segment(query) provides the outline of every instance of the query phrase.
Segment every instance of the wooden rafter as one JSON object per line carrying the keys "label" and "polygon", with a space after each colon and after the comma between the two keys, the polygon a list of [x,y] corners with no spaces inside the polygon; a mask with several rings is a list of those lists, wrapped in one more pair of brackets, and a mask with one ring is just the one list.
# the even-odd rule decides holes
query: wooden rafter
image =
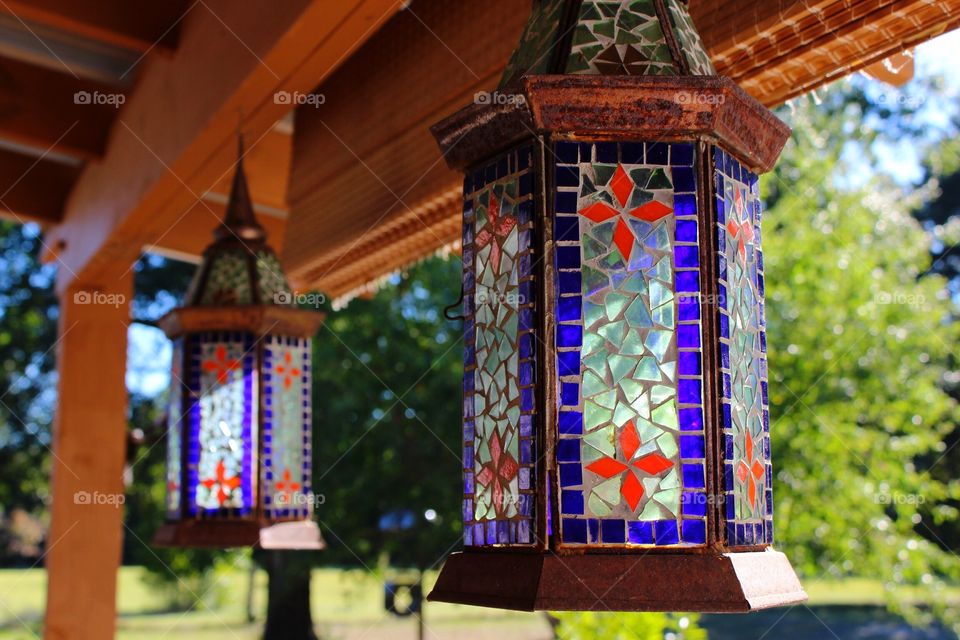
{"label": "wooden rafter", "polygon": [[64,164],[46,159],[32,157],[10,150],[0,149],[0,215],[22,222],[36,222],[42,225],[50,225],[59,221],[70,189],[79,171],[79,167]]}

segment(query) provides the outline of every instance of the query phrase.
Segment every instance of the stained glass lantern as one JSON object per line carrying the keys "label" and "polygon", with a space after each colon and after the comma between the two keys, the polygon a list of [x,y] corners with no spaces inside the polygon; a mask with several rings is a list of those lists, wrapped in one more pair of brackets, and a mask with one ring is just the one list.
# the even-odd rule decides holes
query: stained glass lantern
{"label": "stained glass lantern", "polygon": [[464,551],[450,555],[431,596],[433,600],[525,610],[744,611],[805,601],[806,597],[786,556],[773,550],[773,513],[764,306],[764,271],[758,174],[771,170],[790,133],[786,126],[733,82],[717,75],[681,0],[539,0],[497,92],[436,125],[433,131],[450,166],[465,172],[463,220],[465,359],[463,425]]}
{"label": "stained glass lantern", "polygon": [[318,549],[324,546],[317,525],[311,519],[311,339],[320,326],[323,314],[294,307],[294,297],[276,255],[267,244],[265,231],[255,220],[242,166],[238,163],[226,214],[202,260],[182,306],[161,319],[161,326],[174,344],[167,442],[166,520],[153,541],[160,546],[190,546]]}

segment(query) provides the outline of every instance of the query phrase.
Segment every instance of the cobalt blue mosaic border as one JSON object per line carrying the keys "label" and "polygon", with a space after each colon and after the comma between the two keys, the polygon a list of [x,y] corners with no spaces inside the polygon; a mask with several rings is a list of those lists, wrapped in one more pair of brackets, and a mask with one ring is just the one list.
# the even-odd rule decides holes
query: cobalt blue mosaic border
{"label": "cobalt blue mosaic border", "polygon": [[773,504],[772,489],[773,479],[770,446],[770,426],[766,351],[765,291],[761,228],[762,211],[758,176],[741,165],[739,161],[719,147],[715,147],[713,154],[715,172],[718,270],[720,300],[725,301],[729,284],[725,244],[726,240],[725,181],[732,180],[748,187],[750,196],[746,204],[751,212],[754,228],[757,268],[757,287],[759,311],[760,365],[763,427],[764,435],[762,447],[765,466],[764,498],[765,502],[765,517],[761,520],[737,520],[736,515],[734,473],[734,438],[731,412],[730,355],[728,343],[730,339],[730,325],[725,303],[717,305],[721,341],[719,346],[723,396],[722,407],[722,418],[724,450],[724,490],[727,522],[726,529],[728,546],[773,544]]}
{"label": "cobalt blue mosaic border", "polygon": [[[554,207],[554,223],[556,290],[555,302],[558,387],[558,481],[560,489],[561,542],[566,545],[595,544],[606,546],[689,546],[706,544],[707,512],[705,442],[703,408],[701,316],[696,165],[696,153],[693,143],[595,142],[560,142],[555,143],[556,173]],[[681,512],[676,520],[630,521],[619,519],[584,518],[586,499],[582,487],[582,467],[579,450],[583,427],[582,400],[580,396],[581,354],[579,347],[566,347],[565,331],[582,330],[582,288],[580,222],[577,208],[581,184],[580,163],[600,163],[659,166],[670,168],[674,189],[674,242],[675,296],[677,315],[678,376],[677,393],[680,435]]]}
{"label": "cobalt blue mosaic border", "polygon": [[[300,483],[301,489],[297,492],[303,496],[310,496],[311,486],[312,443],[311,370],[311,340],[307,338],[268,335],[263,340],[263,358],[261,378],[263,406],[262,411],[262,461],[264,486],[261,491],[265,513],[268,518],[305,518],[311,514],[311,504],[306,501],[301,505],[295,507],[287,506],[275,508],[272,502],[274,476],[273,453],[273,439],[275,431],[273,408],[275,399],[279,400],[284,392],[274,393],[274,347],[295,348],[301,355],[300,361],[293,364],[301,369],[301,417],[300,424],[303,461],[299,478],[291,478]],[[293,424],[282,426],[288,429],[298,428]]]}
{"label": "cobalt blue mosaic border", "polygon": [[[191,517],[214,518],[243,517],[252,513],[254,504],[253,465],[253,452],[255,444],[252,429],[256,413],[255,398],[256,375],[255,366],[256,356],[252,334],[237,332],[204,332],[190,335],[187,340],[189,378],[187,382],[190,395],[189,419],[186,428],[185,444],[188,448],[187,479],[187,512]],[[196,501],[197,488],[199,481],[198,469],[200,454],[199,438],[201,418],[200,405],[201,345],[213,342],[224,342],[239,343],[243,344],[244,413],[242,435],[244,451],[242,459],[242,472],[241,485],[243,508],[220,508],[216,509],[198,508]]]}
{"label": "cobalt blue mosaic border", "polygon": [[[463,191],[464,197],[462,246],[464,306],[463,457],[464,498],[462,512],[465,546],[481,547],[498,545],[529,546],[535,543],[536,487],[536,411],[535,395],[537,346],[535,337],[536,295],[534,261],[533,185],[534,181],[532,147],[524,146],[508,152],[465,177]],[[518,516],[508,519],[474,521],[475,457],[475,418],[474,403],[476,360],[475,355],[476,337],[475,316],[476,270],[474,196],[486,187],[497,182],[514,178],[518,181],[518,206],[520,289],[518,340],[520,354],[518,390],[521,396],[518,485],[520,490]]]}

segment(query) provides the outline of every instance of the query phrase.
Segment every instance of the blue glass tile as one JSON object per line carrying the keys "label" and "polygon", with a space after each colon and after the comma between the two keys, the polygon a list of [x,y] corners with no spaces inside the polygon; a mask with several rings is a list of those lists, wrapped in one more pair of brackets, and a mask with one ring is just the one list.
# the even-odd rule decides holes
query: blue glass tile
{"label": "blue glass tile", "polygon": [[730,487],[734,487],[733,472],[733,468],[732,464],[726,464],[724,471],[724,480],[725,486]]}
{"label": "blue glass tile", "polygon": [[734,458],[734,440],[733,436],[728,434],[724,436],[725,456],[725,460],[730,460],[731,462]]}
{"label": "blue glass tile", "polygon": [[534,302],[533,281],[531,280],[525,280],[519,283],[519,289],[521,304],[531,304]]}
{"label": "blue glass tile", "polygon": [[584,512],[584,497],[582,491],[563,490],[561,493],[561,512],[565,514],[574,515],[582,515]]}
{"label": "blue glass tile", "polygon": [[558,368],[559,376],[580,376],[580,350],[574,351],[561,352],[557,354]]}
{"label": "blue glass tile", "polygon": [[681,501],[683,516],[706,516],[708,500],[706,494],[697,492],[684,492]]}
{"label": "blue glass tile", "polygon": [[526,333],[521,336],[519,341],[520,345],[520,358],[523,359],[531,358],[534,352],[533,333]]}
{"label": "blue glass tile", "polygon": [[528,172],[520,175],[518,180],[519,186],[519,194],[521,197],[532,193],[533,189],[533,174]]}
{"label": "blue glass tile", "polygon": [[765,354],[767,353],[766,334],[764,330],[759,333],[761,352]]}
{"label": "blue glass tile", "polygon": [[721,361],[721,367],[725,369],[729,369],[730,367],[729,347],[726,343],[721,343],[720,347]]}
{"label": "blue glass tile", "polygon": [[520,363],[519,369],[520,386],[527,386],[533,383],[533,368],[531,362],[528,361]]}
{"label": "blue glass tile", "polygon": [[557,162],[568,164],[577,164],[579,161],[579,147],[578,143],[574,142],[561,141],[556,143],[555,148],[555,153],[557,158]]}
{"label": "blue glass tile", "polygon": [[595,519],[591,519],[587,521],[588,526],[588,530],[589,542],[594,543],[599,542],[599,521]]}
{"label": "blue glass tile", "polygon": [[628,539],[631,544],[653,544],[654,540],[652,522],[628,522]]}
{"label": "blue glass tile", "polygon": [[722,417],[722,423],[724,427],[728,429],[732,428],[731,419],[731,409],[729,403],[723,403],[721,411]]}
{"label": "blue glass tile", "polygon": [[770,432],[770,422],[769,411],[765,409],[762,413],[763,417],[763,422],[765,432]]}
{"label": "blue glass tile", "polygon": [[562,439],[557,442],[556,454],[558,462],[580,462],[580,441],[577,439]]}
{"label": "blue glass tile", "polygon": [[[773,502],[772,489],[768,488],[765,493],[766,501],[766,516],[772,516],[773,512]],[[768,487],[770,486],[768,483]]]}
{"label": "blue glass tile", "polygon": [[706,531],[705,522],[700,520],[685,520],[682,524],[682,538],[685,543],[698,544],[705,544],[706,540]]}
{"label": "blue glass tile", "polygon": [[533,205],[533,201],[528,200],[519,204],[517,208],[518,210],[518,218],[519,224],[524,225],[529,223],[532,219]]}
{"label": "blue glass tile", "polygon": [[577,217],[573,216],[557,216],[555,219],[555,241],[577,241],[579,238],[579,221]]}
{"label": "blue glass tile", "polygon": [[675,276],[676,280],[676,291],[683,293],[695,293],[699,292],[699,271],[684,271],[682,272],[677,272]]}
{"label": "blue glass tile", "polygon": [[562,382],[561,385],[561,404],[565,406],[577,406],[579,403],[579,385],[575,383]]}
{"label": "blue glass tile", "polygon": [[692,166],[694,161],[694,145],[690,143],[676,143],[672,145],[671,156],[671,164],[675,166]]}
{"label": "blue glass tile", "polygon": [[534,407],[534,393],[533,388],[523,388],[521,391],[521,411],[532,411]]}
{"label": "blue glass tile", "polygon": [[726,337],[730,336],[729,329],[729,317],[725,314],[719,314],[719,325],[720,335]]}
{"label": "blue glass tile", "polygon": [[703,436],[694,436],[680,435],[680,450],[681,458],[688,459],[705,458],[705,448]]}
{"label": "blue glass tile", "polygon": [[696,196],[693,194],[679,194],[674,196],[674,212],[677,217],[689,216],[693,216],[697,214],[697,205]]}
{"label": "blue glass tile", "polygon": [[599,142],[594,145],[596,154],[596,161],[599,163],[603,163],[616,164],[618,161],[618,147],[617,143],[609,142]]}
{"label": "blue glass tile", "polygon": [[678,357],[679,358],[678,371],[680,376],[693,376],[700,375],[702,371],[700,354],[696,352],[681,352]]}
{"label": "blue glass tile", "polygon": [[696,242],[698,237],[697,226],[697,222],[694,220],[676,220],[676,231],[675,236],[677,241],[682,242]]}
{"label": "blue glass tile", "polygon": [[694,464],[682,464],[683,487],[687,488],[704,488],[704,469],[703,464],[692,463]]}
{"label": "blue glass tile", "polygon": [[587,540],[587,528],[585,520],[565,518],[562,521],[562,538],[565,543],[573,543],[586,544]]}
{"label": "blue glass tile", "polygon": [[626,142],[621,144],[621,160],[623,164],[644,164],[644,143],[634,143]]}
{"label": "blue glass tile", "polygon": [[659,520],[654,522],[656,539],[655,540],[657,545],[664,545],[679,544],[679,539],[677,522],[673,520]]}
{"label": "blue glass tile", "polygon": [[561,294],[579,294],[582,288],[581,281],[581,273],[578,271],[565,271],[557,273],[559,292]]}
{"label": "blue glass tile", "polygon": [[679,193],[696,192],[696,185],[695,175],[692,168],[680,167],[674,167],[672,171],[674,187],[675,192]]}
{"label": "blue glass tile", "polygon": [[622,544],[626,542],[625,531],[625,522],[622,520],[605,520],[600,521],[601,533],[601,541],[605,544]]}
{"label": "blue glass tile", "polygon": [[582,413],[578,412],[560,412],[558,419],[558,427],[560,435],[581,435],[583,432],[583,424]]}
{"label": "blue glass tile", "polygon": [[654,165],[667,165],[669,160],[669,145],[665,143],[648,143],[646,147],[646,163]]}
{"label": "blue glass tile", "polygon": [[572,297],[561,297],[558,301],[557,305],[558,309],[558,320],[561,322],[580,320],[581,314],[582,301],[580,296]]}
{"label": "blue glass tile", "polygon": [[729,374],[725,373],[721,376],[722,385],[721,383],[722,392],[724,397],[730,397],[731,393],[731,378]]}
{"label": "blue glass tile", "polygon": [[698,325],[682,325],[678,327],[678,346],[681,348],[696,348],[700,347],[700,333]]}
{"label": "blue glass tile", "polygon": [[577,464],[559,464],[559,474],[561,487],[578,486],[582,484],[582,470],[581,466],[578,462]]}
{"label": "blue glass tile", "polygon": [[557,165],[555,169],[555,178],[557,187],[579,187],[580,181],[579,168],[575,166],[567,166]]}
{"label": "blue glass tile", "polygon": [[528,307],[521,309],[519,316],[519,326],[520,330],[529,330],[533,329],[533,313],[531,308]]}
{"label": "blue glass tile", "polygon": [[684,408],[679,410],[679,422],[681,431],[699,431],[703,430],[703,412],[701,408]]}
{"label": "blue glass tile", "polygon": [[675,263],[677,268],[695,268],[699,267],[699,252],[698,247],[694,246],[681,245],[675,247],[674,251],[675,257]]}
{"label": "blue glass tile", "polygon": [[521,415],[520,420],[520,435],[524,437],[528,437],[532,435],[533,431],[533,416],[529,415]]}
{"label": "blue glass tile", "polygon": [[768,396],[768,385],[766,381],[762,379],[761,384],[761,391],[762,401],[765,406],[769,405]]}
{"label": "blue glass tile", "polygon": [[559,246],[556,251],[558,268],[563,269],[580,269],[580,248],[572,246]]}
{"label": "blue glass tile", "polygon": [[580,325],[561,324],[557,326],[557,347],[578,347],[582,345],[583,339],[583,327]]}
{"label": "blue glass tile", "polygon": [[678,383],[678,401],[682,404],[701,404],[701,385],[699,380],[681,379]]}
{"label": "blue glass tile", "polygon": [[577,214],[577,206],[578,196],[577,192],[557,192],[555,195],[555,212],[558,214]]}
{"label": "blue glass tile", "polygon": [[698,299],[694,296],[684,296],[678,299],[679,313],[679,319],[681,322],[686,321],[700,320],[700,307]]}

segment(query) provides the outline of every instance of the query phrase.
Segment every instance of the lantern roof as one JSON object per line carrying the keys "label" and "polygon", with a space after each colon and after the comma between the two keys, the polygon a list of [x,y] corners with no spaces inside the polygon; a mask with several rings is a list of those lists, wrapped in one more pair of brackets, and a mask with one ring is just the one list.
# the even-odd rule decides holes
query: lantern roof
{"label": "lantern roof", "polygon": [[292,291],[275,252],[267,243],[267,232],[256,220],[243,166],[243,143],[241,138],[238,145],[238,159],[225,216],[214,232],[214,240],[205,250],[199,267],[184,299],[184,304],[190,307],[260,305],[276,305],[289,306],[293,304]]}
{"label": "lantern roof", "polygon": [[560,74],[616,76],[694,76],[717,75],[714,66],[688,11],[686,0],[537,0],[530,19],[504,72],[500,85],[501,90],[515,86],[523,76]]}

